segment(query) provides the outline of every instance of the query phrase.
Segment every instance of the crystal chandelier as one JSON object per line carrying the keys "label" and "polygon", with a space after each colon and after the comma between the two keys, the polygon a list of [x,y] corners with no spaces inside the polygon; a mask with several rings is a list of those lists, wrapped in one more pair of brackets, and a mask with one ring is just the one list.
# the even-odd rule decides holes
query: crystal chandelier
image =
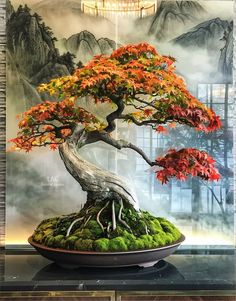
{"label": "crystal chandelier", "polygon": [[155,13],[156,9],[156,0],[150,1],[152,0],[143,1],[145,0],[93,0],[95,1],[89,0],[81,0],[81,8],[84,13],[96,16],[101,16],[112,20],[115,15],[122,16],[126,16],[136,18],[142,18],[150,15]]}

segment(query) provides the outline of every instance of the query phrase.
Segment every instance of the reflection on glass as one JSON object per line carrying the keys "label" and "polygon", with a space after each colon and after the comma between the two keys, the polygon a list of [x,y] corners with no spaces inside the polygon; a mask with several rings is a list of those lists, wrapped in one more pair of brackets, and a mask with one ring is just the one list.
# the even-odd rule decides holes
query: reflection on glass
{"label": "reflection on glass", "polygon": [[51,280],[90,280],[94,279],[107,280],[111,279],[114,280],[138,280],[159,279],[180,280],[185,278],[183,276],[174,265],[163,260],[162,260],[152,267],[144,268],[136,267],[110,268],[103,268],[102,270],[99,268],[81,268],[70,270],[70,272],[54,263],[48,265],[44,267],[36,273],[32,280],[35,281],[46,280],[44,279]]}

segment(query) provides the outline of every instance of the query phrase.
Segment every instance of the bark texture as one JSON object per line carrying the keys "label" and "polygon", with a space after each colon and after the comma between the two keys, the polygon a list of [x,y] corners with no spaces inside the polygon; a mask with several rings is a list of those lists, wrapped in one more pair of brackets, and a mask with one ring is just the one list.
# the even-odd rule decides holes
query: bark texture
{"label": "bark texture", "polygon": [[99,168],[93,164],[85,160],[80,156],[74,143],[70,141],[67,141],[60,145],[59,150],[60,155],[64,163],[66,168],[71,175],[78,181],[84,191],[87,191],[88,195],[88,201],[99,201],[104,202],[111,201],[122,202],[127,202],[133,206],[137,210],[139,210],[138,202],[132,192],[130,188],[125,181],[113,173]]}

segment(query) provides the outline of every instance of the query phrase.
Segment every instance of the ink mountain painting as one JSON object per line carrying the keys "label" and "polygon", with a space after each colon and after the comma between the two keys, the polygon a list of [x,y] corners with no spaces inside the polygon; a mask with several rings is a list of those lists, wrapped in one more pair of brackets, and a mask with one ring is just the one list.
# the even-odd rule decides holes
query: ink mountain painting
{"label": "ink mountain painting", "polygon": [[[214,132],[196,131],[185,124],[172,123],[171,128],[163,123],[157,132],[150,126],[141,127],[133,122],[125,122],[121,119],[116,120],[116,129],[112,134],[112,139],[128,141],[144,151],[152,162],[158,156],[163,157],[169,148],[178,150],[186,148],[200,149],[216,159],[215,166],[221,175],[221,179],[210,184],[203,179],[190,177],[185,181],[178,181],[172,178],[164,185],[156,180],[152,168],[140,155],[127,148],[119,150],[101,140],[81,148],[80,155],[86,161],[123,179],[128,187],[132,187],[132,194],[138,201],[140,210],[147,211],[152,215],[166,218],[186,236],[185,244],[231,244],[233,217],[232,209],[233,203],[232,131],[233,115],[232,65],[233,59],[233,1],[163,1],[151,1],[149,6],[140,7],[137,1],[132,1],[137,7],[133,11],[128,0],[125,9],[121,13],[119,6],[111,12],[106,6],[108,1],[104,1],[104,7],[93,5],[96,1],[15,0],[7,1],[7,140],[17,136],[19,120],[15,117],[47,101],[52,104],[59,101],[58,96],[48,91],[38,91],[37,87],[57,78],[66,78],[82,70],[96,57],[108,57],[118,49],[131,45],[149,44],[161,55],[175,59],[176,75],[183,80],[189,93],[221,118],[222,127]],[[79,212],[87,200],[87,194],[71,175],[67,171],[58,153],[49,151],[45,146],[27,154],[10,151],[7,155],[7,244],[24,243],[40,221],[63,214],[68,215],[74,212]],[[94,106],[87,94],[80,99],[80,106],[99,120],[103,120],[117,108],[106,101]],[[126,114],[132,113],[132,105],[127,105]],[[19,230],[16,238],[15,227]]]}

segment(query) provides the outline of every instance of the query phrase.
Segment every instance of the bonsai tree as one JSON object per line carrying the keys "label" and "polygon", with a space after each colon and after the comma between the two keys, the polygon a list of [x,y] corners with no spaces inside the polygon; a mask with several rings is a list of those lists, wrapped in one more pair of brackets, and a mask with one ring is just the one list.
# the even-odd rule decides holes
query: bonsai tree
{"label": "bonsai tree", "polygon": [[[154,47],[145,43],[136,45],[127,45],[116,50],[109,56],[97,55],[86,65],[76,70],[73,75],[54,79],[50,83],[40,85],[39,91],[58,97],[60,101],[45,101],[24,112],[19,123],[19,131],[16,138],[12,139],[14,150],[24,150],[28,152],[37,147],[49,146],[51,150],[58,150],[67,170],[87,193],[87,201],[81,211],[74,213],[44,220],[35,231],[33,237],[34,241],[52,247],[83,250],[112,251],[152,248],[165,245],[178,240],[181,235],[178,229],[172,224],[163,218],[158,218],[140,210],[136,197],[125,181],[112,173],[97,167],[84,159],[79,155],[79,150],[86,145],[101,141],[119,150],[128,148],[139,154],[150,166],[156,174],[156,178],[164,184],[174,177],[180,180],[184,180],[189,176],[197,176],[205,180],[218,180],[220,176],[214,165],[214,159],[204,151],[192,148],[170,149],[165,156],[156,158],[153,162],[139,147],[127,141],[115,139],[112,134],[116,128],[116,119],[139,126],[147,126],[158,132],[165,131],[164,124],[172,126],[176,123],[187,125],[199,131],[209,132],[218,129],[221,124],[218,116],[188,92],[184,80],[175,73],[174,58],[158,54]],[[82,106],[82,97],[97,106],[105,103],[111,107],[104,121]]]}

